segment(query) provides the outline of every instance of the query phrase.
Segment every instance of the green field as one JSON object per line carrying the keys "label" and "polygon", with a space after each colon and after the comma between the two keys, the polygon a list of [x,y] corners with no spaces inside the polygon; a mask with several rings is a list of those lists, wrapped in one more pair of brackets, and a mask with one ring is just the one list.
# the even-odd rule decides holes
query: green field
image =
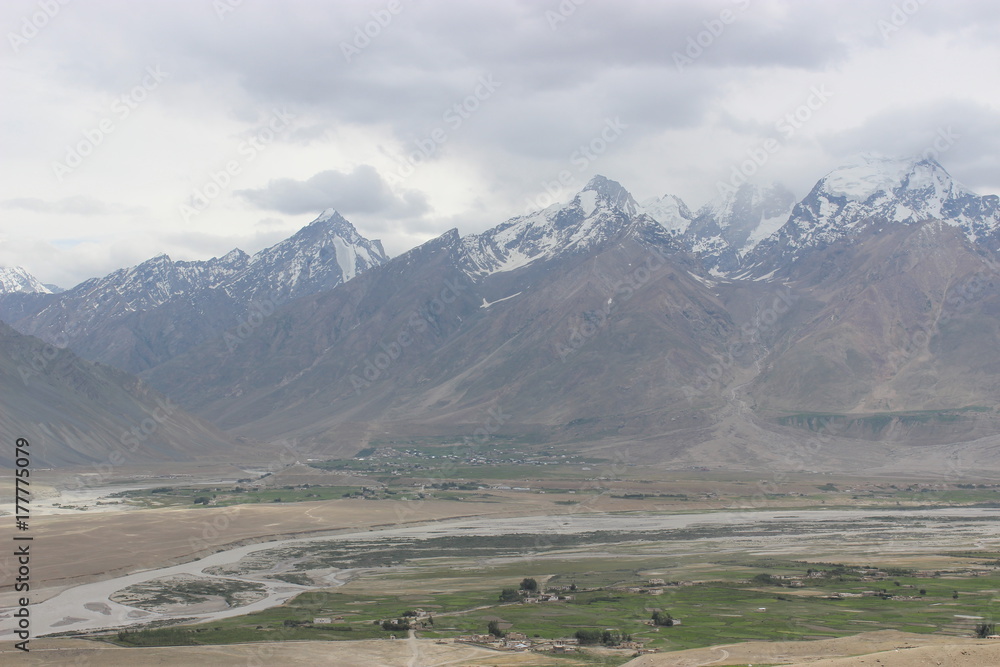
{"label": "green field", "polygon": [[241,485],[221,487],[187,486],[167,487],[119,492],[112,496],[126,499],[130,503],[146,507],[187,506],[202,506],[195,499],[205,498],[208,502],[204,505],[219,506],[229,506],[239,504],[279,502],[297,502],[338,499],[353,494],[361,494],[361,486],[329,486],[307,485],[257,489]]}
{"label": "green field", "polygon": [[[1000,610],[1000,583],[994,575],[978,576],[963,568],[919,575],[907,569],[882,565],[878,570],[833,564],[774,559],[733,558],[710,563],[623,555],[619,557],[551,559],[531,564],[513,563],[478,570],[463,559],[426,559],[403,571],[389,570],[335,590],[303,593],[282,607],[200,625],[154,629],[105,638],[126,645],[221,644],[234,642],[302,639],[347,640],[390,636],[377,623],[419,608],[429,614],[418,623],[417,636],[433,638],[485,632],[490,620],[500,620],[502,628],[540,638],[564,638],[581,629],[615,629],[667,651],[752,640],[797,640],[836,637],[883,629],[971,636],[977,623],[992,621]],[[573,599],[536,603],[500,603],[500,589],[517,586],[522,576],[537,577],[542,587]],[[673,627],[655,628],[646,623],[654,611],[668,612],[682,623]],[[662,594],[628,592],[629,586],[648,591],[650,573],[663,573],[668,585],[658,587]],[[997,554],[958,554],[974,568],[984,567]],[[679,570],[686,576],[697,575],[700,580],[671,586],[669,573]],[[312,624],[318,616],[333,619],[333,624]],[[833,594],[864,595],[830,600]],[[802,587],[790,587],[790,581],[802,581]]]}

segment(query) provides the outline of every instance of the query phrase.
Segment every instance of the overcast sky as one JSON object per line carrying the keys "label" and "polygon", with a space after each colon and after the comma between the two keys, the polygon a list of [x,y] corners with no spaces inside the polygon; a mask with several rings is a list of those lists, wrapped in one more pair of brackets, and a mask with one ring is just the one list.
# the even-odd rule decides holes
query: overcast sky
{"label": "overcast sky", "polygon": [[206,259],[238,247],[251,253],[285,238],[328,207],[336,208],[368,238],[380,238],[392,256],[456,226],[462,234],[483,230],[531,207],[569,198],[597,173],[619,181],[639,200],[675,193],[694,209],[708,202],[739,165],[771,141],[752,182],[781,181],[801,197],[825,173],[861,150],[909,156],[932,151],[955,178],[982,194],[1000,191],[1000,3],[953,0],[701,1],[583,0],[485,1],[403,0],[347,1],[205,0],[4,0],[0,5],[3,32],[0,174],[0,266],[22,265],[43,281],[66,287],[166,251],[173,259]]}

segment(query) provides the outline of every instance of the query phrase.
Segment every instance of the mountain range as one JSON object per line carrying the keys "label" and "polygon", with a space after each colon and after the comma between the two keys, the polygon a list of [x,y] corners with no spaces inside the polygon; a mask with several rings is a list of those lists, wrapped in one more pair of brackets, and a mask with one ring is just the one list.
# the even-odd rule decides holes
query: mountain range
{"label": "mountain range", "polygon": [[82,357],[130,372],[198,418],[211,421],[230,437],[266,442],[293,436],[332,456],[349,456],[371,443],[420,435],[466,445],[498,435],[610,457],[613,451],[640,462],[772,469],[806,465],[793,453],[818,437],[823,444],[807,463],[814,469],[940,469],[944,460],[996,459],[1000,366],[988,361],[1000,340],[1000,300],[996,267],[1000,238],[1000,203],[995,195],[979,196],[956,182],[936,161],[862,155],[829,173],[800,201],[781,185],[744,185],[693,212],[673,194],[638,203],[620,184],[598,175],[570,200],[463,237],[454,229],[392,260],[331,209],[291,238],[251,257],[237,250],[205,262],[174,262],[164,255],[53,295],[28,277],[3,279],[0,312],[21,333],[66,345]]}
{"label": "mountain range", "polygon": [[[27,438],[31,444],[31,462],[34,467],[84,466],[91,476],[109,476],[122,465],[142,466],[157,462],[173,463],[203,460],[238,460],[240,445],[235,439],[208,422],[193,416],[134,376],[112,367],[81,359],[70,350],[56,347],[17,332],[0,322],[0,385],[4,399],[0,422],[5,433]],[[0,465],[13,467],[14,450],[0,451]]]}
{"label": "mountain range", "polygon": [[[107,363],[132,373],[148,369],[215,337],[264,311],[291,299],[334,288],[387,259],[380,242],[363,239],[352,225],[335,211],[328,210],[290,238],[251,256],[236,248],[222,257],[201,261],[173,261],[164,253],[133,267],[118,270],[102,278],[93,278],[58,294],[35,295],[29,307],[18,301],[17,317],[7,317],[24,334],[35,335],[53,344],[59,336],[68,338],[73,349],[86,358]],[[11,310],[0,305],[0,312]]]}

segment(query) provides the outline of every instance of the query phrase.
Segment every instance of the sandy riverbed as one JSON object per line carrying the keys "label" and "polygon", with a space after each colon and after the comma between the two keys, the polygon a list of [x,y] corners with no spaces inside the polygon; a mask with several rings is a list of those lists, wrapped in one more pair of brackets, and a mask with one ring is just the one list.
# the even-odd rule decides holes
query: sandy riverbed
{"label": "sandy riverbed", "polygon": [[[1000,517],[997,509],[955,508],[933,510],[871,511],[859,510],[722,512],[695,514],[576,515],[454,520],[422,525],[376,531],[350,532],[332,536],[292,539],[236,547],[184,564],[150,570],[72,587],[51,598],[32,606],[32,625],[35,636],[70,630],[90,630],[121,627],[154,620],[184,617],[206,621],[244,614],[278,605],[310,587],[273,581],[264,582],[265,596],[258,601],[236,608],[199,613],[197,608],[174,608],[173,613],[147,611],[113,602],[111,597],[123,588],[155,579],[182,575],[212,577],[206,570],[221,566],[232,566],[251,554],[259,560],[263,553],[312,542],[383,538],[425,539],[451,535],[566,534],[599,531],[646,531],[683,528],[698,525],[728,526],[733,528],[732,538],[705,538],[713,541],[711,549],[746,547],[749,539],[739,535],[739,528],[761,523],[794,524],[800,531],[803,519],[811,526],[807,534],[795,536],[797,544],[810,538],[837,538],[825,529],[825,523],[884,517],[926,517],[929,522],[939,522],[942,539],[954,539],[955,534],[995,544],[1000,538],[1000,521],[980,521],[973,527],[958,525],[956,518]],[[749,541],[761,547],[781,548],[789,542],[788,535],[779,534],[763,538],[756,537]],[[0,612],[0,638],[9,638],[12,630],[11,610],[3,608]],[[884,543],[867,540],[890,550],[905,535],[894,537],[886,536]],[[228,579],[241,579],[259,584],[263,581],[227,574]],[[331,576],[329,585],[337,585],[340,581]],[[794,550],[795,544],[785,547]]]}

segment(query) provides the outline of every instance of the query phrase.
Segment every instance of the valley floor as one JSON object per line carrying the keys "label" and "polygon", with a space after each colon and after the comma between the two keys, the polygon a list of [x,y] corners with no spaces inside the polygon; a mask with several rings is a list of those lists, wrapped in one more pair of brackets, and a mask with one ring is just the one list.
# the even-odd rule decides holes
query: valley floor
{"label": "valley floor", "polygon": [[[54,513],[33,518],[32,636],[81,632],[89,638],[38,637],[17,664],[196,664],[208,659],[218,665],[263,663],[359,665],[621,665],[634,658],[635,650],[594,648],[568,654],[501,652],[455,640],[484,631],[489,620],[498,620],[504,630],[553,641],[580,628],[616,627],[659,653],[635,658],[635,667],[766,664],[814,664],[815,660],[888,651],[880,664],[1000,665],[1000,641],[972,639],[976,626],[995,618],[1000,560],[1000,510],[990,504],[993,485],[965,485],[953,490],[875,480],[789,479],[783,493],[750,502],[751,481],[708,474],[644,483],[645,493],[629,493],[635,481],[599,490],[581,481],[574,495],[547,479],[549,493],[495,489],[485,492],[438,490],[439,497],[327,500],[200,507],[171,505],[126,511],[69,511],[52,502]],[[515,587],[524,575],[559,593],[561,600],[531,604],[497,602],[500,589]],[[384,632],[377,624],[408,609],[423,609],[415,634]],[[652,627],[646,619],[655,610],[669,611],[684,624],[671,628]],[[0,609],[0,640],[10,639],[13,608]],[[0,662],[13,655],[13,642],[0,641]],[[191,497],[156,488],[155,500]],[[286,485],[279,492],[290,498],[300,491]],[[0,524],[0,539],[10,539],[9,526]],[[833,665],[869,664],[856,657]],[[897,650],[912,661],[892,663]],[[127,626],[134,634],[114,637]]]}
{"label": "valley floor", "polygon": [[[349,642],[291,642],[214,646],[122,648],[75,639],[48,639],[35,642],[30,654],[15,652],[10,643],[0,643],[0,661],[35,667],[60,667],[64,665],[103,665],[107,667],[132,667],[136,665],[159,665],[163,667],[187,667],[198,664],[210,664],[220,667],[243,667],[268,663],[304,667],[531,667],[581,667],[595,664],[594,660],[521,653],[501,653],[468,645],[445,644],[432,640],[417,640],[416,646],[406,641],[376,640]],[[638,657],[623,664],[627,667],[698,667],[740,665],[784,665],[790,667],[993,667],[1000,663],[1000,645],[994,640],[963,640],[882,630],[839,639],[801,642],[751,642]]]}

